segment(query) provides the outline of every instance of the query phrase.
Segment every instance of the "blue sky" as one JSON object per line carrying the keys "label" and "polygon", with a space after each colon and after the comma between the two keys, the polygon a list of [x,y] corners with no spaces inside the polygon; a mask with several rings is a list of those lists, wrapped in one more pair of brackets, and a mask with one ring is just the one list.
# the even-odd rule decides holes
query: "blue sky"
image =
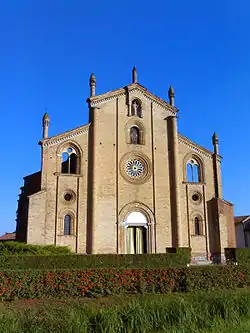
{"label": "blue sky", "polygon": [[88,78],[93,71],[97,79],[97,94],[123,86],[131,82],[131,71],[133,64],[137,66],[139,82],[161,98],[166,99],[169,85],[173,85],[176,91],[176,105],[179,109],[179,132],[207,148],[212,150],[211,137],[215,130],[220,138],[220,152],[222,156],[223,197],[235,204],[235,215],[250,214],[248,193],[250,182],[249,166],[250,162],[249,136],[250,110],[250,0],[218,0],[202,1],[198,0],[128,1],[124,2],[109,0],[104,1],[58,0],[47,1],[9,0],[0,4],[0,95],[2,156],[0,165],[1,185],[0,199],[2,210],[1,215],[0,234],[15,230],[15,215],[19,190],[23,183],[22,177],[40,169],[40,148],[38,144],[42,134],[41,119],[46,107],[51,118],[50,135],[54,135],[84,124],[88,121],[87,105],[85,101],[89,94]]}

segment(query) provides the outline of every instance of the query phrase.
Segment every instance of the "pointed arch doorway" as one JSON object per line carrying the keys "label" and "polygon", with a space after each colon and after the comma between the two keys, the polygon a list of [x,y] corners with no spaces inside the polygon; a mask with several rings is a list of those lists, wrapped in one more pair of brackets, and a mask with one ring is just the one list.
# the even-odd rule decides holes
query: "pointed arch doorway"
{"label": "pointed arch doorway", "polygon": [[132,211],[134,212],[129,213],[125,221],[125,253],[128,254],[140,254],[147,253],[148,251],[148,222],[146,217],[142,212],[136,211]]}

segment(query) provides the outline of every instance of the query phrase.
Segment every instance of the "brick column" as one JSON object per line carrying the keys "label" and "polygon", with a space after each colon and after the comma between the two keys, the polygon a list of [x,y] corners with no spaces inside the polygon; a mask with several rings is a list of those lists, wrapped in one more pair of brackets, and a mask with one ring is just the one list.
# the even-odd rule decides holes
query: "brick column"
{"label": "brick column", "polygon": [[179,170],[179,162],[178,139],[177,124],[177,120],[176,116],[171,116],[167,118],[168,123],[169,137],[169,148],[171,156],[170,162],[171,164],[171,171],[172,187],[171,191],[173,203],[172,207],[173,211],[172,215],[175,220],[176,236],[176,241],[175,247],[182,247],[181,223],[180,208],[180,193]]}

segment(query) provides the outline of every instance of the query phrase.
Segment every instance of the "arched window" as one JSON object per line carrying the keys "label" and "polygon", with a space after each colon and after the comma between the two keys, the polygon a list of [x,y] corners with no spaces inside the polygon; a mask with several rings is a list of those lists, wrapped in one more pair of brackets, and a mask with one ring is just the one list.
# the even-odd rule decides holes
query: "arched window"
{"label": "arched window", "polygon": [[69,215],[65,215],[64,220],[64,235],[69,235],[71,234],[72,226],[72,217]]}
{"label": "arched window", "polygon": [[194,220],[194,234],[197,235],[202,235],[202,225],[201,221],[199,217],[195,217]]}
{"label": "arched window", "polygon": [[140,133],[138,127],[134,126],[130,128],[130,143],[133,144],[140,144]]}
{"label": "arched window", "polygon": [[132,116],[136,116],[141,118],[142,116],[142,111],[141,102],[137,99],[136,99],[132,101],[131,108],[131,114]]}
{"label": "arched window", "polygon": [[197,161],[193,159],[192,159],[188,161],[186,167],[186,178],[188,182],[200,182],[201,180],[201,176],[200,167]]}
{"label": "arched window", "polygon": [[70,147],[69,147],[65,149],[64,149],[62,153],[61,172],[67,174],[78,174],[80,170],[80,161],[79,152],[78,155],[76,151],[74,148]]}

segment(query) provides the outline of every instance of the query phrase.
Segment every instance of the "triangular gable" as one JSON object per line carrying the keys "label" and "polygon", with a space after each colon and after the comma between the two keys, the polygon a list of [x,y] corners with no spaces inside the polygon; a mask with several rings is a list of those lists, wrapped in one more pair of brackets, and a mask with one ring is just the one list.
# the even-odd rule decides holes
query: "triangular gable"
{"label": "triangular gable", "polygon": [[89,128],[90,124],[87,124],[65,132],[39,141],[39,144],[43,146],[44,147],[52,146],[56,144],[58,144],[71,139],[84,133],[88,133]]}
{"label": "triangular gable", "polygon": [[92,97],[88,98],[87,101],[91,107],[94,107],[123,95],[136,92],[140,95],[142,95],[149,100],[154,102],[165,109],[169,110],[172,114],[176,114],[179,110],[177,108],[172,106],[164,100],[158,97],[150,92],[144,87],[138,83],[134,83],[119,89],[110,91],[106,93],[102,94]]}

